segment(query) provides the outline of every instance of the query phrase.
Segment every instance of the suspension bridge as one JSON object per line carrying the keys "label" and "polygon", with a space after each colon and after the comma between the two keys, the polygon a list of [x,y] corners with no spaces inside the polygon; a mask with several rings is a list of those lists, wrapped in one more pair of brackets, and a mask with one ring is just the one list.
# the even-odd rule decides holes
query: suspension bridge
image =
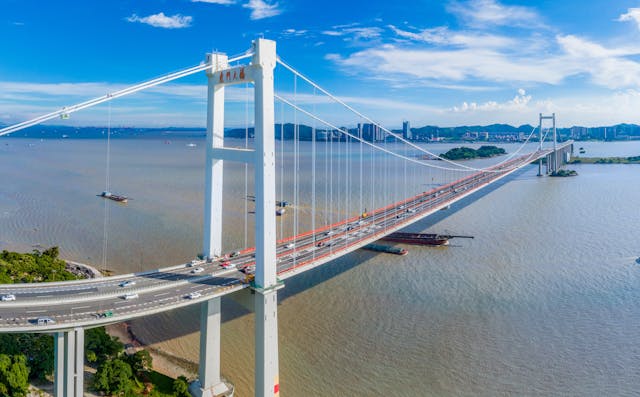
{"label": "suspension bridge", "polygon": [[[205,72],[208,80],[203,257],[170,267],[123,275],[66,282],[0,285],[0,295],[15,297],[0,304],[0,332],[34,332],[55,334],[55,396],[79,396],[83,394],[84,330],[191,305],[201,305],[199,376],[190,389],[194,396],[233,395],[233,386],[222,380],[220,374],[220,299],[228,294],[255,312],[255,396],[279,396],[277,317],[277,290],[283,287],[286,279],[330,261],[378,240],[458,201],[535,162],[542,176],[543,159],[547,173],[557,171],[572,151],[572,141],[558,143],[555,134],[555,116],[540,116],[538,125],[519,148],[495,164],[479,168],[445,159],[420,145],[386,128],[342,101],[279,58],[273,41],[258,39],[247,52],[235,57],[209,53],[205,63],[44,115],[0,130],[0,136],[51,120],[196,73]],[[222,248],[223,172],[225,162],[238,162],[253,166],[255,211],[254,224],[255,242],[251,245],[246,236],[247,221],[245,209],[245,244],[226,251]],[[225,146],[224,129],[225,87],[250,83],[254,89],[254,145],[238,148]],[[275,102],[293,111],[294,128],[293,201],[293,226],[285,229],[276,217],[278,181],[283,196],[284,160],[276,148]],[[294,86],[301,82],[309,85],[315,95],[344,109],[362,122],[352,129],[340,127],[313,107],[303,107],[296,91],[291,95],[274,91],[274,70],[277,65],[294,76]],[[300,122],[303,118],[313,124],[310,159],[299,152]],[[310,203],[302,199],[299,166],[304,161],[312,163]],[[317,167],[316,135],[320,130],[325,134],[325,160],[322,167]],[[359,159],[359,165],[353,169],[334,160],[326,151],[335,149],[343,157]],[[543,126],[544,120],[553,120],[551,147],[542,147],[547,138]],[[381,141],[365,134],[364,123],[374,126],[385,138]],[[438,173],[438,181],[425,191],[424,184],[428,179],[425,168]],[[302,202],[310,208],[306,213],[309,220],[300,223]],[[388,180],[400,180],[400,189],[384,187]],[[320,205],[316,189],[323,190],[325,202]],[[537,148],[523,153],[524,148],[533,144],[537,137]],[[280,130],[280,147],[283,151],[283,136]],[[285,120],[282,112],[281,129]]]}

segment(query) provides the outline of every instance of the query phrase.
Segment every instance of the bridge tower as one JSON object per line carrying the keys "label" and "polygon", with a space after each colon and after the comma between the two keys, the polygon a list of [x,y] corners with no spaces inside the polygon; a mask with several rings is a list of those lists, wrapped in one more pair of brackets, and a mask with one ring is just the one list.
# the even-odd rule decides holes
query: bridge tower
{"label": "bridge tower", "polygon": [[[543,116],[541,112],[539,115],[539,124],[538,128],[539,132],[539,146],[538,150],[542,150],[543,138],[542,132],[542,128],[543,120],[552,120],[553,142],[553,154],[546,157],[546,173],[549,173],[550,166],[553,172],[558,170],[557,143],[555,112],[550,116]],[[540,158],[539,163],[539,167],[537,176],[542,176],[542,158]]]}
{"label": "bridge tower", "polygon": [[[276,65],[276,46],[274,41],[258,39],[253,42],[253,58],[250,65],[229,67],[226,54],[207,54],[207,62],[212,68],[207,69],[208,83],[207,137],[206,156],[204,237],[203,252],[206,259],[210,260],[222,254],[222,212],[223,168],[225,160],[248,163],[254,166],[256,268],[254,284],[255,330],[255,396],[279,396],[277,309],[277,291],[282,285],[276,277],[275,159],[274,108],[274,69]],[[198,397],[212,397],[228,392],[230,387],[220,380],[220,297],[201,304],[201,335],[199,380],[191,385],[192,394]],[[255,99],[255,149],[224,148],[224,102],[226,85],[253,82]]]}

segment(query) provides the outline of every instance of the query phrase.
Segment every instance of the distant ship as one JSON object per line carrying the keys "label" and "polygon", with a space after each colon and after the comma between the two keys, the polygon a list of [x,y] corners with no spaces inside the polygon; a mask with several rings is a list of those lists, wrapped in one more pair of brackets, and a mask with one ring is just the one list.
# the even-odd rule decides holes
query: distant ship
{"label": "distant ship", "polygon": [[395,232],[383,237],[382,240],[407,244],[420,245],[430,245],[437,246],[448,245],[451,238],[474,238],[471,236],[466,236],[444,235],[436,234],[414,233]]}
{"label": "distant ship", "polygon": [[194,147],[198,146],[194,143],[189,143],[185,145],[188,147]]}
{"label": "distant ship", "polygon": [[98,196],[105,198],[115,201],[123,203],[127,203],[128,201],[128,197],[111,193],[112,192],[104,191]]}

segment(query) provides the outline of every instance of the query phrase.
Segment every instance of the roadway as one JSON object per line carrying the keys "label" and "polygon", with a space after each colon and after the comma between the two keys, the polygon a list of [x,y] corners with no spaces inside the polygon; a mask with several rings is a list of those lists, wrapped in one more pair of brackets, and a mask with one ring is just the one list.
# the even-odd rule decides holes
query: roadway
{"label": "roadway", "polygon": [[[211,261],[197,260],[170,267],[132,274],[66,282],[0,285],[0,295],[14,294],[16,301],[0,301],[0,332],[42,331],[47,332],[80,326],[93,327],[153,314],[201,302],[215,297],[229,294],[250,286],[245,277],[255,270],[254,248],[249,248]],[[358,216],[280,241],[277,248],[277,270],[279,278],[283,280],[362,247],[444,208],[517,170],[521,166],[547,155],[552,150],[544,150],[532,155],[522,156],[494,167],[491,171],[477,172],[459,180],[376,210],[364,216]],[[55,323],[39,325],[37,318],[50,317]],[[559,149],[571,143],[557,146]],[[127,299],[127,294],[134,294]]]}

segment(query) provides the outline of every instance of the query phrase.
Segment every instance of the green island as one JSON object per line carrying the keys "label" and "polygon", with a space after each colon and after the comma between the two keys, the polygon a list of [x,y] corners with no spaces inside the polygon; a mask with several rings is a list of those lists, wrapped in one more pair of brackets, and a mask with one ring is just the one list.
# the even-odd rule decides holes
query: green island
{"label": "green island", "polygon": [[[92,379],[88,383],[95,391],[108,396],[190,397],[187,378],[183,376],[173,379],[152,370],[152,358],[147,350],[139,350],[131,354],[126,353],[124,345],[119,339],[108,334],[104,327],[85,330],[85,363],[95,371]],[[52,335],[24,333],[0,333],[0,397],[25,397],[29,392],[30,383],[43,384],[52,380],[54,369],[54,343]],[[81,278],[66,269],[66,262],[58,257],[59,251],[58,247],[53,247],[41,252],[35,249],[32,253],[19,253],[3,250],[0,254],[0,283],[5,284],[72,280]]]}
{"label": "green island", "polygon": [[629,157],[574,157],[568,164],[640,164],[640,156],[633,156]]}
{"label": "green island", "polygon": [[560,170],[552,172],[550,175],[552,177],[567,177],[576,176],[579,174],[574,170],[568,170],[560,169]]}
{"label": "green island", "polygon": [[474,159],[475,158],[486,158],[506,154],[506,151],[502,148],[494,146],[482,146],[477,149],[466,147],[461,147],[453,148],[441,155],[444,158],[451,160]]}

